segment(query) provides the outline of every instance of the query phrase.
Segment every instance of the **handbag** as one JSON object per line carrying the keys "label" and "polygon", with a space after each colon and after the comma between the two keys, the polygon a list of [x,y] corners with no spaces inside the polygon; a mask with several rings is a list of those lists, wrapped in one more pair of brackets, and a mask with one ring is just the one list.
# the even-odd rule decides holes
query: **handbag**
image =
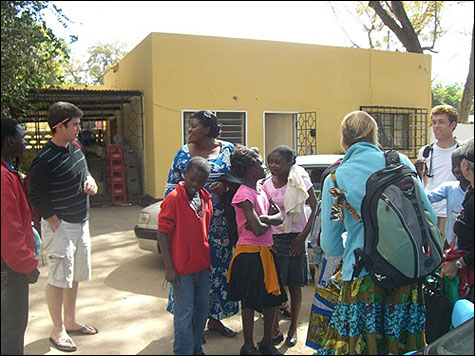
{"label": "handbag", "polygon": [[451,315],[453,306],[453,302],[450,297],[446,295],[444,291],[445,283],[444,279],[437,274],[432,274],[427,277],[422,286],[426,311],[426,318],[425,331],[427,343],[431,343],[449,331],[451,323]]}
{"label": "handbag", "polygon": [[[458,283],[458,296],[457,300],[462,298],[466,298],[470,290],[474,283],[474,272],[467,267],[465,267],[457,271]],[[452,261],[464,256],[468,252],[465,250],[455,249],[455,243],[457,236],[454,234],[451,244],[448,250],[445,251],[443,258],[443,262]],[[450,283],[453,284],[452,280]]]}

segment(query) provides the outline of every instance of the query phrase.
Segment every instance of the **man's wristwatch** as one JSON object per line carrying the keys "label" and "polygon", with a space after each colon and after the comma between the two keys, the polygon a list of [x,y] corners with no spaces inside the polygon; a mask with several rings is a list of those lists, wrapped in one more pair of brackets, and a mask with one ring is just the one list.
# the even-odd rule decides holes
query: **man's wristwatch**
{"label": "man's wristwatch", "polygon": [[463,269],[463,265],[461,261],[460,260],[456,260],[455,263],[456,268],[459,269]]}

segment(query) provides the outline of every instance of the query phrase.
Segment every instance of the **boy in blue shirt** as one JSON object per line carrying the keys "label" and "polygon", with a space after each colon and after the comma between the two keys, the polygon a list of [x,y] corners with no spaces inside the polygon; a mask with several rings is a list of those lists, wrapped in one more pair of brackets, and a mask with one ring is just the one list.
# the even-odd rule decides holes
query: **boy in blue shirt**
{"label": "boy in blue shirt", "polygon": [[462,204],[464,199],[466,190],[471,183],[465,179],[461,171],[460,164],[462,159],[460,147],[453,152],[451,157],[452,163],[452,173],[457,179],[457,181],[448,181],[443,183],[433,190],[427,192],[427,196],[431,204],[446,199],[446,211],[447,221],[445,229],[445,242],[446,248],[451,244],[454,234],[454,230],[453,230],[456,219],[462,208]]}

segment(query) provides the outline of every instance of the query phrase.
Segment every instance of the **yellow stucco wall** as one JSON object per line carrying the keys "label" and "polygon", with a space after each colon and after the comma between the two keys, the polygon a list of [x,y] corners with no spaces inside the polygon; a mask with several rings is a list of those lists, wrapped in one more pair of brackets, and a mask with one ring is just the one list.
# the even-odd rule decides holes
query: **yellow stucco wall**
{"label": "yellow stucco wall", "polygon": [[341,151],[339,129],[340,122],[345,114],[362,106],[398,106],[430,109],[431,92],[431,57],[426,55],[265,41],[157,33],[152,33],[120,62],[116,71],[108,71],[104,84],[114,89],[136,89],[144,91],[145,151],[145,173],[146,193],[156,198],[162,197],[170,165],[176,152],[182,143],[182,111],[203,109],[247,111],[247,145],[264,148],[263,112],[298,112],[315,111],[317,115],[317,153],[332,153]]}

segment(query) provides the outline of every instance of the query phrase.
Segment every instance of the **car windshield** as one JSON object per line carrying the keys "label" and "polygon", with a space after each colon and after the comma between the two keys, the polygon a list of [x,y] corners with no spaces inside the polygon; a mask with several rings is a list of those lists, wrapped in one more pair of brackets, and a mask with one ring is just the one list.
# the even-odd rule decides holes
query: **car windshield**
{"label": "car windshield", "polygon": [[434,355],[473,355],[474,351],[474,320],[473,318],[443,336],[427,347],[425,354]]}

